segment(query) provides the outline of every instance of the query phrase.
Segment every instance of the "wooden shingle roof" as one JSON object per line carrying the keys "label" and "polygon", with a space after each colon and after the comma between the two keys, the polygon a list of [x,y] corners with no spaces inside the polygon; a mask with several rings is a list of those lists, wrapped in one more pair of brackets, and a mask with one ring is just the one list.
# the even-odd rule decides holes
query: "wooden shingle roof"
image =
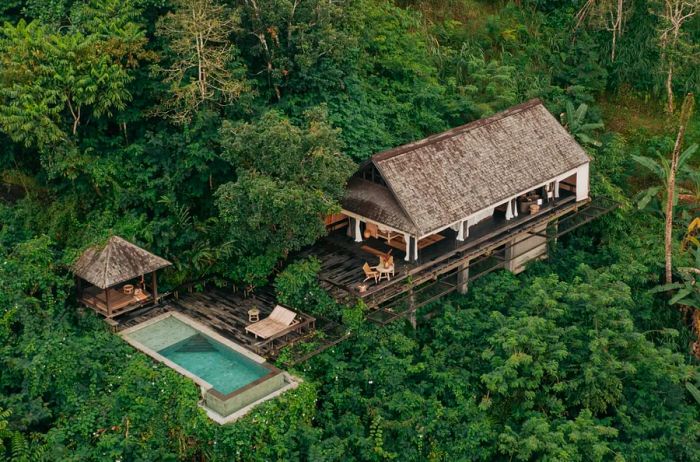
{"label": "wooden shingle roof", "polygon": [[82,254],[74,264],[72,270],[77,276],[102,289],[108,288],[131,279],[171,265],[170,262],[143,249],[117,236],[112,236],[103,247],[90,247]]}
{"label": "wooden shingle roof", "polygon": [[[382,223],[424,236],[478,212],[591,161],[585,151],[537,99],[535,99],[494,115],[409,144],[374,155],[371,159],[404,215],[397,220]],[[356,203],[343,201],[345,208],[372,219]],[[358,184],[349,184],[348,197],[356,197]],[[413,225],[413,229],[400,228],[407,222]]]}

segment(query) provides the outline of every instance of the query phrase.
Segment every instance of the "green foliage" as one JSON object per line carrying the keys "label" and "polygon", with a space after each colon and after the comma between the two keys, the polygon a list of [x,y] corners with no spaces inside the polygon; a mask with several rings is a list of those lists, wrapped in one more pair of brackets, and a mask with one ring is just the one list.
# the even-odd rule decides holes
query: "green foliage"
{"label": "green foliage", "polygon": [[124,109],[131,96],[126,88],[132,78],[122,64],[105,50],[106,44],[93,35],[85,35],[77,30],[67,34],[56,34],[37,22],[27,23],[20,21],[16,27],[7,23],[3,28],[0,43],[0,55],[3,60],[0,93],[3,102],[0,121],[3,130],[16,142],[45,151],[77,134],[78,126],[93,114],[97,117],[111,115],[116,110]]}
{"label": "green foliage", "polygon": [[592,146],[599,147],[603,144],[591,136],[591,132],[601,129],[605,126],[602,122],[586,122],[586,117],[588,113],[588,104],[582,103],[575,109],[572,103],[569,100],[566,105],[565,120],[562,121],[571,134],[582,144]]}
{"label": "green foliage", "polygon": [[280,303],[315,316],[339,317],[339,306],[326,291],[321,288],[318,281],[318,273],[320,269],[320,262],[311,256],[310,258],[289,264],[275,279],[275,287],[277,299]]}
{"label": "green foliage", "polygon": [[[661,210],[667,193],[667,184],[671,166],[670,162],[666,156],[660,156],[656,159],[649,157],[634,155],[632,157],[636,163],[643,167],[655,176],[656,181],[662,184],[651,186],[643,190],[638,193],[638,208],[643,209],[647,207],[653,199],[657,199],[656,210]],[[698,148],[698,144],[693,144],[684,150],[680,155],[678,159],[677,174],[677,181],[682,184],[685,180],[694,178],[698,173],[689,163]],[[682,187],[675,189],[674,205],[678,205],[678,196],[679,192],[685,192]]]}
{"label": "green foliage", "polygon": [[[696,304],[696,274],[686,271],[667,298],[652,289],[658,284],[662,223],[659,216],[626,206],[559,241],[548,261],[521,275],[498,272],[471,285],[469,294],[439,302],[437,315],[414,331],[398,323],[381,329],[364,322],[365,305],[339,306],[318,286],[318,263],[310,260],[288,264],[287,257],[324,234],[323,215],[336,211],[348,176],[368,155],[490,114],[533,97],[541,98],[595,157],[591,188],[593,195],[610,195],[626,205],[640,190],[657,209],[666,166],[653,155],[669,152],[674,140],[654,135],[664,123],[654,112],[664,88],[663,59],[673,59],[675,92],[698,89],[698,71],[692,45],[700,37],[697,18],[684,26],[683,43],[664,57],[658,49],[659,1],[626,2],[624,33],[618,37],[616,60],[610,61],[610,31],[577,25],[572,2],[524,0],[520,2],[351,0],[347,2],[260,0],[255,2],[138,0],[8,0],[0,9],[0,116],[0,358],[0,459],[103,460],[698,460],[697,368],[685,350],[695,340],[672,303]],[[194,383],[134,352],[90,313],[75,306],[68,266],[84,246],[116,233],[143,244],[176,264],[163,277],[164,289],[208,277],[245,286],[267,284],[273,273],[280,303],[343,323],[354,336],[297,368],[305,381],[298,388],[262,405],[234,425],[216,427],[196,405],[200,397]],[[696,213],[700,179],[690,153],[680,172],[677,236]],[[618,111],[617,92],[623,92],[652,115],[645,123]],[[605,103],[607,131],[624,125],[625,135],[603,131],[598,103]],[[698,121],[690,121],[688,143],[698,143]],[[193,5],[206,7],[201,20],[189,20]],[[5,194],[4,182],[12,184],[21,195]]]}
{"label": "green foliage", "polygon": [[353,163],[341,153],[336,131],[330,127],[322,111],[313,111],[306,114],[306,124],[301,127],[293,125],[289,119],[276,112],[268,112],[258,121],[235,126],[225,122],[221,132],[224,149],[223,157],[237,170],[237,179],[219,187],[216,194],[217,204],[223,223],[227,226],[226,239],[230,241],[238,258],[234,267],[226,269],[229,276],[252,284],[262,282],[280,260],[292,252],[312,243],[325,233],[323,217],[337,210],[346,180],[353,170]]}

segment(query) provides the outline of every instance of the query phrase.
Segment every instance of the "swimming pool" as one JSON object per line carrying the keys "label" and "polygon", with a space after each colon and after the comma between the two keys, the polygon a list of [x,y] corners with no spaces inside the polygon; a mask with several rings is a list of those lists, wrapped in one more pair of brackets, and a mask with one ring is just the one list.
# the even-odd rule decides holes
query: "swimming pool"
{"label": "swimming pool", "polygon": [[195,381],[202,389],[203,403],[210,416],[221,423],[240,417],[257,404],[271,398],[297,385],[289,375],[265,362],[265,359],[224,338],[205,326],[180,313],[169,312],[133,327],[125,330],[120,335],[133,346]]}

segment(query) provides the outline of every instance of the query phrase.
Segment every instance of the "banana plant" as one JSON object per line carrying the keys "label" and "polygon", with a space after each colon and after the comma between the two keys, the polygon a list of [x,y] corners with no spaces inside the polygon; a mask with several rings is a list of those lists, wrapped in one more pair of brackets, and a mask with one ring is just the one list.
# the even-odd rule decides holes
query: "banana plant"
{"label": "banana plant", "polygon": [[[647,207],[653,198],[657,198],[663,200],[663,196],[667,189],[667,184],[671,166],[670,161],[660,155],[656,159],[649,157],[633,155],[632,158],[636,163],[650,171],[656,178],[660,184],[649,187],[639,192],[637,196],[638,200],[637,204],[639,209],[643,209]],[[679,157],[678,168],[678,184],[686,179],[691,178],[698,173],[687,164],[698,148],[698,144],[693,144],[686,149]],[[678,201],[678,193],[675,194],[674,201],[675,206]],[[680,187],[676,190],[682,193],[686,191]]]}
{"label": "banana plant", "polygon": [[697,387],[700,386],[700,373],[695,374],[695,384],[694,384],[690,382],[686,382],[686,388],[691,395],[695,399],[699,406],[700,404],[700,389]]}
{"label": "banana plant", "polygon": [[674,291],[675,292],[668,302],[669,305],[680,305],[692,307],[696,309],[700,309],[700,248],[696,248],[693,253],[695,262],[693,267],[683,267],[676,269],[682,281],[661,285],[651,289],[650,293],[656,293]]}
{"label": "banana plant", "polygon": [[562,115],[564,127],[580,142],[585,145],[599,147],[603,144],[594,138],[592,134],[595,130],[604,128],[603,122],[586,122],[586,118],[589,108],[587,104],[581,103],[576,109],[570,101],[566,102],[566,112]]}

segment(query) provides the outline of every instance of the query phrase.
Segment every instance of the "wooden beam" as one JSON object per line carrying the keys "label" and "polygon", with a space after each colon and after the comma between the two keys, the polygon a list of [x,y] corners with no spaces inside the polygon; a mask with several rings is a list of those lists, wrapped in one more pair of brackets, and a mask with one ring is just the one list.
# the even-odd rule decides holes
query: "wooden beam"
{"label": "wooden beam", "polygon": [[157,279],[156,271],[151,272],[152,278],[152,288],[154,304],[155,302],[157,305],[158,300]]}

